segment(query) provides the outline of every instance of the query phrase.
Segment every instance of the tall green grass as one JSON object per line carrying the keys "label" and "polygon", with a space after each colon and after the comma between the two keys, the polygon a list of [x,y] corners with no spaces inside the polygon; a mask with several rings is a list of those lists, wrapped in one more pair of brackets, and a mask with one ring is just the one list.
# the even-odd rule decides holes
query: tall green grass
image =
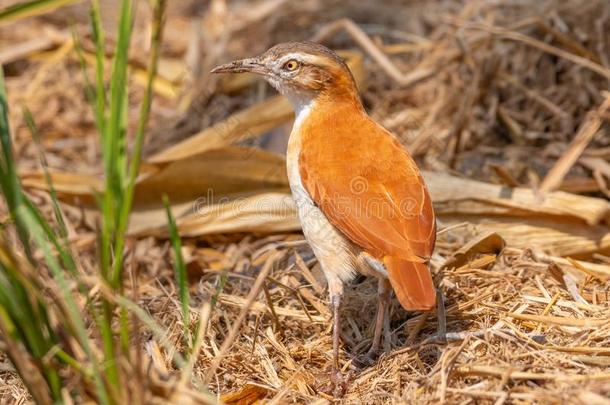
{"label": "tall green grass", "polygon": [[[8,107],[3,76],[0,71],[0,142],[2,149],[0,157],[0,184],[5,202],[29,263],[21,262],[4,240],[0,247],[0,275],[3,287],[0,292],[0,327],[9,348],[9,355],[36,401],[40,403],[49,403],[61,400],[59,373],[59,364],[79,364],[78,360],[66,353],[70,351],[59,337],[58,325],[75,340],[70,345],[77,344],[89,361],[86,373],[87,378],[94,387],[100,403],[110,403],[108,388],[104,382],[99,360],[95,354],[85,326],[85,320],[73,295],[69,279],[77,274],[75,260],[50,225],[23,192],[16,170],[8,121]],[[41,283],[41,279],[34,269],[39,265],[33,253],[36,249],[42,253],[44,263],[52,276],[54,297],[53,302],[45,299],[50,287]],[[50,322],[55,317],[59,319],[59,325]],[[40,374],[33,372],[40,369]],[[48,355],[55,352],[54,356]]]}
{"label": "tall green grass", "polygon": [[[128,311],[132,312],[147,324],[151,322],[138,307],[124,296],[123,254],[128,223],[140,163],[145,130],[150,114],[153,81],[156,76],[166,0],[152,0],[154,12],[147,85],[142,101],[131,154],[127,149],[128,57],[135,10],[135,0],[123,0],[120,5],[120,15],[109,81],[105,81],[106,63],[104,33],[102,29],[99,0],[91,0],[92,37],[96,50],[95,76],[87,90],[100,136],[105,179],[105,190],[99,197],[101,223],[98,250],[98,277],[102,284],[100,294],[90,295],[90,277],[86,277],[77,257],[69,247],[64,219],[48,174],[34,117],[24,108],[24,118],[39,149],[54,208],[54,223],[48,222],[23,191],[16,169],[8,121],[8,107],[3,76],[0,70],[0,186],[12,223],[0,231],[0,328],[8,355],[37,403],[46,404],[62,402],[66,395],[78,401],[90,398],[101,404],[115,404],[130,403],[131,373],[140,367],[133,358],[131,349],[138,344],[133,327],[128,321]],[[176,266],[187,335],[189,307],[184,265],[180,260]],[[14,19],[15,12],[33,11],[32,7],[66,3],[61,1],[39,1],[28,3],[6,15]],[[24,254],[20,256],[9,242],[14,229]],[[180,246],[175,225],[170,228],[177,260]]]}

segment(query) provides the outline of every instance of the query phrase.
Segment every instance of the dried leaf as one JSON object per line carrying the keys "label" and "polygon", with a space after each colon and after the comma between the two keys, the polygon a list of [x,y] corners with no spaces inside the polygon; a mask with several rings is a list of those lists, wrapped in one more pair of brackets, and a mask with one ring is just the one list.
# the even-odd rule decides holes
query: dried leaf
{"label": "dried leaf", "polygon": [[188,201],[192,201],[199,205],[213,202],[227,195],[243,195],[264,190],[286,191],[288,186],[284,157],[255,148],[227,147],[221,149],[213,150],[166,164],[149,167],[146,174],[139,180],[135,191],[134,204],[137,209],[152,206],[160,206],[162,194],[167,194],[172,203],[180,203]]}
{"label": "dried leaf", "polygon": [[[294,231],[300,229],[300,224],[297,217],[294,202],[289,193],[264,193],[244,198],[239,198],[223,203],[198,206],[188,203],[172,206],[172,212],[176,216],[178,229],[182,236],[192,237],[206,234],[221,233],[248,232],[266,233]],[[166,224],[161,208],[153,210],[138,210],[133,213],[130,223],[130,233],[142,236],[146,235],[167,236]]]}
{"label": "dried leaf", "polygon": [[269,392],[267,389],[261,386],[249,383],[242,388],[238,391],[233,392],[221,395],[220,399],[222,403],[230,405],[248,405],[256,403],[260,400],[264,398]]}
{"label": "dried leaf", "polygon": [[486,232],[473,239],[456,251],[453,255],[442,267],[461,267],[481,254],[485,254],[492,253],[496,255],[500,254],[505,246],[505,241],[501,236],[494,232]]}
{"label": "dried leaf", "polygon": [[[151,207],[160,207],[162,194],[167,194],[173,203],[182,203],[186,201],[199,204],[208,204],[228,195],[246,195],[254,191],[271,190],[285,191],[288,187],[284,157],[255,148],[227,147],[190,157],[179,161],[161,165],[145,165],[136,185],[134,200],[134,209],[138,210]],[[104,186],[102,179],[92,176],[74,174],[62,172],[52,172],[51,177],[59,198],[64,201],[72,203],[80,203],[90,206],[94,205],[93,195],[102,191]],[[42,172],[23,173],[21,177],[24,187],[47,190],[47,185]]]}

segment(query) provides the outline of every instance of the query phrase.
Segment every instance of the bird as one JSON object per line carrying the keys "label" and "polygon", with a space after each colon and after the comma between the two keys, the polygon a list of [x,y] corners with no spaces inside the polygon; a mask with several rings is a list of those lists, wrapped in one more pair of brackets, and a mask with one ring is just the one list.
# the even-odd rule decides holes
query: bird
{"label": "bird", "polygon": [[304,235],[319,263],[327,281],[332,312],[332,334],[333,348],[330,380],[337,385],[342,381],[338,358],[341,326],[340,309],[345,285],[358,274],[378,278],[378,305],[372,342],[365,358],[374,359],[379,353],[381,339],[389,327],[388,313],[392,290],[406,311],[432,311],[436,304],[436,293],[429,265],[436,238],[436,220],[429,192],[416,163],[396,137],[368,115],[362,103],[354,77],[344,60],[329,48],[315,42],[289,42],[276,45],[258,56],[234,61],[214,68],[211,73],[237,73],[248,72],[260,75],[289,100],[295,112],[295,119],[288,141],[286,161],[289,184]]}

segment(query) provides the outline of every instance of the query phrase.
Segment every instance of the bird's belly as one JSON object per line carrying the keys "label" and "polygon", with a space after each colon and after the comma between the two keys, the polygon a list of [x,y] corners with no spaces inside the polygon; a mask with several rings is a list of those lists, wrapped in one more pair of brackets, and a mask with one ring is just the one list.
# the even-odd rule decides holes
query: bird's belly
{"label": "bird's belly", "polygon": [[352,279],[357,271],[356,258],[360,250],[329,222],[325,215],[314,203],[301,181],[298,164],[298,155],[288,153],[287,160],[288,177],[291,190],[297,209],[303,232],[321,266],[326,277],[331,283],[333,278],[338,277],[341,281],[346,282]]}

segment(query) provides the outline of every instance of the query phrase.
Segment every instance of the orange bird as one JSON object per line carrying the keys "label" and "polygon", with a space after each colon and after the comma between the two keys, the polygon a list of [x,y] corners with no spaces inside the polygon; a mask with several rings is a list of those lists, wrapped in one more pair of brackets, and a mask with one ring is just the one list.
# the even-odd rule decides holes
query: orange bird
{"label": "orange bird", "polygon": [[423,179],[413,159],[393,135],[369,117],[362,105],[354,79],[347,65],[336,53],[321,45],[310,42],[281,43],[257,57],[240,60],[216,67],[212,72],[253,72],[261,75],[293,104],[296,116],[288,144],[287,165],[290,186],[298,211],[303,231],[327,278],[333,312],[333,380],[340,377],[338,370],[338,354],[340,330],[340,307],[344,283],[350,281],[357,272],[378,278],[379,303],[373,340],[367,356],[372,357],[378,353],[392,289],[403,307],[410,311],[426,311],[435,308],[436,294],[428,265],[435,243],[435,217],[430,197]]}

